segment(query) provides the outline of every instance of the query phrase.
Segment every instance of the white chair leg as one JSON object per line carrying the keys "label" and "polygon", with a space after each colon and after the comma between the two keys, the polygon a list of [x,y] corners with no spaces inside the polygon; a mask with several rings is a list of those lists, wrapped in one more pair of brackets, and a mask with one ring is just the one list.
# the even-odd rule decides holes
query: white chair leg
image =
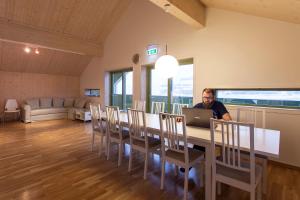
{"label": "white chair leg", "polygon": [[92,136],[91,147],[91,151],[93,151],[94,141],[95,136],[94,132],[92,132]]}
{"label": "white chair leg", "polygon": [[188,182],[189,168],[187,165],[185,168],[185,173],[184,188],[184,199],[186,200],[188,196]]}
{"label": "white chair leg", "polygon": [[121,165],[122,161],[122,156],[123,148],[122,141],[119,145],[119,152],[118,163],[118,167]]}
{"label": "white chair leg", "polygon": [[263,191],[264,194],[267,194],[267,189],[268,185],[267,180],[268,182],[268,174],[267,165],[268,161],[267,159],[263,159],[263,175],[262,179]]}
{"label": "white chair leg", "polygon": [[212,186],[211,191],[212,193],[211,194],[212,200],[215,200],[216,198],[216,183],[215,178],[212,174]]}
{"label": "white chair leg", "polygon": [[107,147],[107,160],[111,159],[110,158],[110,141],[108,138]]}
{"label": "white chair leg", "polygon": [[100,157],[102,153],[103,143],[103,137],[105,136],[101,135],[100,138],[101,136],[100,140],[99,151],[99,155]]}
{"label": "white chair leg", "polygon": [[217,187],[216,185],[217,189],[217,194],[220,195],[221,195],[221,183],[219,182],[217,182]]}
{"label": "white chair leg", "polygon": [[255,188],[251,190],[250,195],[250,200],[255,200],[256,194]]}
{"label": "white chair leg", "polygon": [[105,144],[104,149],[105,154],[107,157],[107,136],[106,135],[102,136],[105,137],[104,140],[104,146]]}
{"label": "white chair leg", "polygon": [[129,150],[130,151],[129,154],[129,160],[128,171],[129,173],[132,169],[132,156],[133,150],[131,146]]}
{"label": "white chair leg", "polygon": [[149,155],[148,151],[146,151],[145,156],[144,171],[144,180],[148,179],[147,178],[147,174],[148,162],[149,157],[148,159]]}
{"label": "white chair leg", "polygon": [[163,159],[162,158],[161,169],[162,167],[161,172],[161,185],[160,189],[163,190],[164,186],[165,171],[165,160]]}

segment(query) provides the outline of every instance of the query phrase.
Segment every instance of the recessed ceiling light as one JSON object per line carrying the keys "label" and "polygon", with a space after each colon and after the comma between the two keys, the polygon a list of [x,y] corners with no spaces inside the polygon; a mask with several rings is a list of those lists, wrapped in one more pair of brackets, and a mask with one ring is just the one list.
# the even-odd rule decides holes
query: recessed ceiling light
{"label": "recessed ceiling light", "polygon": [[28,47],[25,47],[24,50],[26,53],[30,53],[31,51],[32,50]]}
{"label": "recessed ceiling light", "polygon": [[35,54],[39,54],[40,53],[38,49],[35,49]]}

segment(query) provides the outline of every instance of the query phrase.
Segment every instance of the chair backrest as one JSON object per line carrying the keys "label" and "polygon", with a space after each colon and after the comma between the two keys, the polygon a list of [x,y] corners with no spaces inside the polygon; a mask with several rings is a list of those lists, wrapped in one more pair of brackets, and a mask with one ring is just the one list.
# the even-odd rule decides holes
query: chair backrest
{"label": "chair backrest", "polygon": [[90,108],[92,124],[93,130],[99,129],[102,133],[104,130],[104,128],[102,123],[101,108],[100,104],[90,103]]}
{"label": "chair backrest", "polygon": [[18,104],[16,100],[17,99],[7,99],[5,106],[5,110],[11,111],[16,110],[17,110],[18,106]]}
{"label": "chair backrest", "polygon": [[[220,120],[214,119],[210,119],[211,135],[211,143],[212,165],[213,173],[216,173],[216,164],[218,164],[226,167],[245,172],[249,172],[250,178],[251,183],[255,183],[255,168],[254,145],[254,124],[229,121]],[[250,165],[243,165],[241,161],[241,145],[240,147],[241,139],[241,133],[242,131],[243,137],[248,136],[247,140],[251,142],[249,147],[250,151],[249,157]],[[215,152],[216,150],[216,146],[221,146],[221,156],[217,157]],[[216,145],[215,138],[221,138],[221,142]],[[219,127],[222,131],[218,131]],[[242,139],[245,140],[245,138]]]}
{"label": "chair backrest", "polygon": [[137,100],[133,102],[133,106],[132,107],[133,109],[145,111],[146,106],[146,102],[145,101]]}
{"label": "chair backrest", "polygon": [[117,106],[106,106],[106,110],[107,128],[108,134],[117,133],[118,133],[121,139],[122,135],[120,123],[120,114],[119,107]]}
{"label": "chair backrest", "polygon": [[129,127],[130,139],[135,139],[143,141],[147,141],[148,137],[146,137],[147,132],[146,127],[146,121],[145,112],[141,110],[133,109],[128,109],[127,116],[128,114],[128,123]]}
{"label": "chair backrest", "polygon": [[262,108],[250,107],[240,107],[238,108],[237,109],[237,121],[239,122],[254,123],[254,126],[257,127],[266,128],[266,110]]}
{"label": "chair backrest", "polygon": [[177,103],[173,103],[172,112],[172,114],[182,115],[182,108],[186,108],[190,105],[188,104],[183,104]]}
{"label": "chair backrest", "polygon": [[[171,150],[179,153],[183,153],[185,157],[185,163],[188,163],[189,159],[188,154],[188,148],[187,144],[186,127],[185,116],[181,115],[177,115],[165,113],[159,113],[160,129],[161,134],[162,154],[165,155],[165,151],[167,150]],[[164,142],[167,141],[167,144]]]}
{"label": "chair backrest", "polygon": [[159,114],[160,112],[164,112],[165,106],[165,102],[152,102],[151,111],[152,114]]}

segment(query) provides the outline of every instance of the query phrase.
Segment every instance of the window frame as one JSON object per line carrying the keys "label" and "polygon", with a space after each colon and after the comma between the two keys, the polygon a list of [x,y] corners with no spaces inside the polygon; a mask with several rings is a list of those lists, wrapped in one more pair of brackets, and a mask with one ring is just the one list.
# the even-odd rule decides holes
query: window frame
{"label": "window frame", "polygon": [[[243,91],[299,91],[300,93],[300,88],[214,88],[215,92],[215,99],[218,100],[219,100],[217,96],[218,96],[218,90],[224,90]],[[265,105],[249,104],[231,103],[225,103],[221,101],[223,103],[227,105],[244,106],[262,107],[270,108],[285,109],[293,109],[300,110],[300,105],[299,107],[291,106],[285,106],[269,105]],[[270,101],[272,101],[271,99]]]}
{"label": "window frame", "polygon": [[133,72],[133,68],[131,67],[129,68],[128,68],[117,70],[109,71],[110,81],[110,87],[109,104],[112,105],[113,105],[113,74],[116,73],[122,73],[122,107],[119,108],[121,109],[125,109],[126,95],[124,95],[126,92],[126,78],[125,73],[128,72]]}
{"label": "window frame", "polygon": [[[98,88],[88,88],[84,89],[84,92],[85,96],[90,97],[100,97],[100,89]],[[92,95],[92,91],[95,91],[96,89],[99,93],[99,95]],[[89,91],[89,94],[87,95],[86,96],[86,91]]]}
{"label": "window frame", "polygon": [[[154,69],[155,63],[151,63],[143,66],[146,67],[146,112],[149,113],[151,112],[151,103],[150,105],[151,97],[151,75],[151,70]],[[169,78],[168,81],[168,88],[167,95],[168,93],[167,108],[167,112],[171,113],[171,108],[172,110],[171,103],[171,96],[172,92],[173,78]],[[193,64],[193,91],[194,89],[194,59],[192,58],[184,58],[186,59],[182,59],[178,60],[179,66],[184,65]]]}

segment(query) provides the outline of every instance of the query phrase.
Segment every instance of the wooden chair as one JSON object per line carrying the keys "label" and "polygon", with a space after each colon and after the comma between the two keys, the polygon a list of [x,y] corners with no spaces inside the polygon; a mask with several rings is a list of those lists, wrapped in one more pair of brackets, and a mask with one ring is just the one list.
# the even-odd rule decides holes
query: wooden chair
{"label": "wooden chair", "polygon": [[[165,188],[164,187],[165,169],[165,162],[167,161],[175,164],[177,171],[177,166],[181,166],[185,169],[184,192],[184,199],[187,199],[188,195],[188,180],[189,168],[198,162],[204,159],[204,152],[190,148],[189,148],[187,143],[186,128],[185,116],[180,115],[176,115],[164,113],[159,114],[161,137],[162,159],[161,189]],[[164,143],[166,139],[167,143]]]}
{"label": "wooden chair", "polygon": [[165,102],[152,102],[151,111],[152,114],[159,114],[160,112],[164,112],[165,108]]}
{"label": "wooden chair", "polygon": [[5,102],[5,107],[3,115],[3,124],[5,121],[5,117],[10,114],[14,114],[16,113],[18,117],[18,120],[22,119],[21,118],[21,112],[20,110],[16,99],[7,99],[6,104]]}
{"label": "wooden chair", "polygon": [[160,137],[159,139],[152,137],[149,136],[147,132],[146,123],[145,112],[141,110],[132,109],[128,109],[128,120],[130,139],[130,146],[129,163],[128,172],[130,172],[132,168],[132,158],[133,150],[135,150],[141,152],[145,154],[144,173],[144,179],[148,178],[147,177],[147,173],[149,154],[151,152],[153,153],[160,149],[161,144]]}
{"label": "wooden chair", "polygon": [[[237,110],[237,120],[238,122],[242,122],[253,123],[256,128],[258,127],[265,128],[266,128],[266,110],[262,108],[250,107],[238,107]],[[259,116],[260,114],[260,118]],[[259,120],[260,119],[262,120]]]}
{"label": "wooden chair", "polygon": [[145,101],[137,100],[133,102],[133,106],[132,107],[133,109],[145,111],[146,107],[146,102]]}
{"label": "wooden chair", "polygon": [[[102,121],[100,104],[92,104],[91,102],[90,107],[91,116],[92,126],[92,136],[91,149],[93,152],[93,148],[95,139],[95,135],[99,135],[100,137],[99,155],[100,156],[101,156],[103,147],[104,137],[106,137],[106,128],[103,121]],[[107,153],[107,150],[106,151]]]}
{"label": "wooden chair", "polygon": [[[252,107],[238,107],[237,110],[237,121],[240,122],[253,123],[255,128],[259,127],[264,128],[266,128],[266,110],[262,108]],[[268,175],[267,168],[268,160],[266,157],[259,156],[256,160],[257,164],[260,164],[263,168],[263,193],[266,194],[267,192],[267,185]]]}
{"label": "wooden chair", "polygon": [[[256,165],[255,161],[254,146],[254,125],[252,124],[243,123],[230,121],[226,121],[214,119],[211,119],[210,123],[211,131],[211,146],[212,168],[212,199],[214,200],[216,197],[216,183],[218,182],[230,185],[237,188],[250,192],[250,199],[254,200],[256,196],[256,189],[258,189],[258,199],[261,199],[262,179],[262,169],[260,165]],[[243,162],[241,158],[240,135],[241,129],[246,130],[249,137],[250,146],[250,150],[248,162]],[[215,138],[221,137],[222,141],[218,146],[221,146],[222,149],[221,156],[217,157],[215,154],[215,150],[217,146],[215,142]],[[216,132],[216,124],[221,128],[221,132]]]}
{"label": "wooden chair", "polygon": [[182,115],[182,108],[186,108],[190,105],[187,104],[173,103],[172,112],[172,114]]}
{"label": "wooden chair", "polygon": [[118,168],[121,164],[122,160],[123,148],[125,144],[125,142],[128,142],[129,138],[129,133],[128,131],[123,129],[120,123],[120,114],[119,107],[115,106],[106,106],[107,124],[107,132],[108,136],[107,149],[107,160],[109,160],[110,156],[110,147],[111,143],[117,143],[119,146],[118,166]]}

